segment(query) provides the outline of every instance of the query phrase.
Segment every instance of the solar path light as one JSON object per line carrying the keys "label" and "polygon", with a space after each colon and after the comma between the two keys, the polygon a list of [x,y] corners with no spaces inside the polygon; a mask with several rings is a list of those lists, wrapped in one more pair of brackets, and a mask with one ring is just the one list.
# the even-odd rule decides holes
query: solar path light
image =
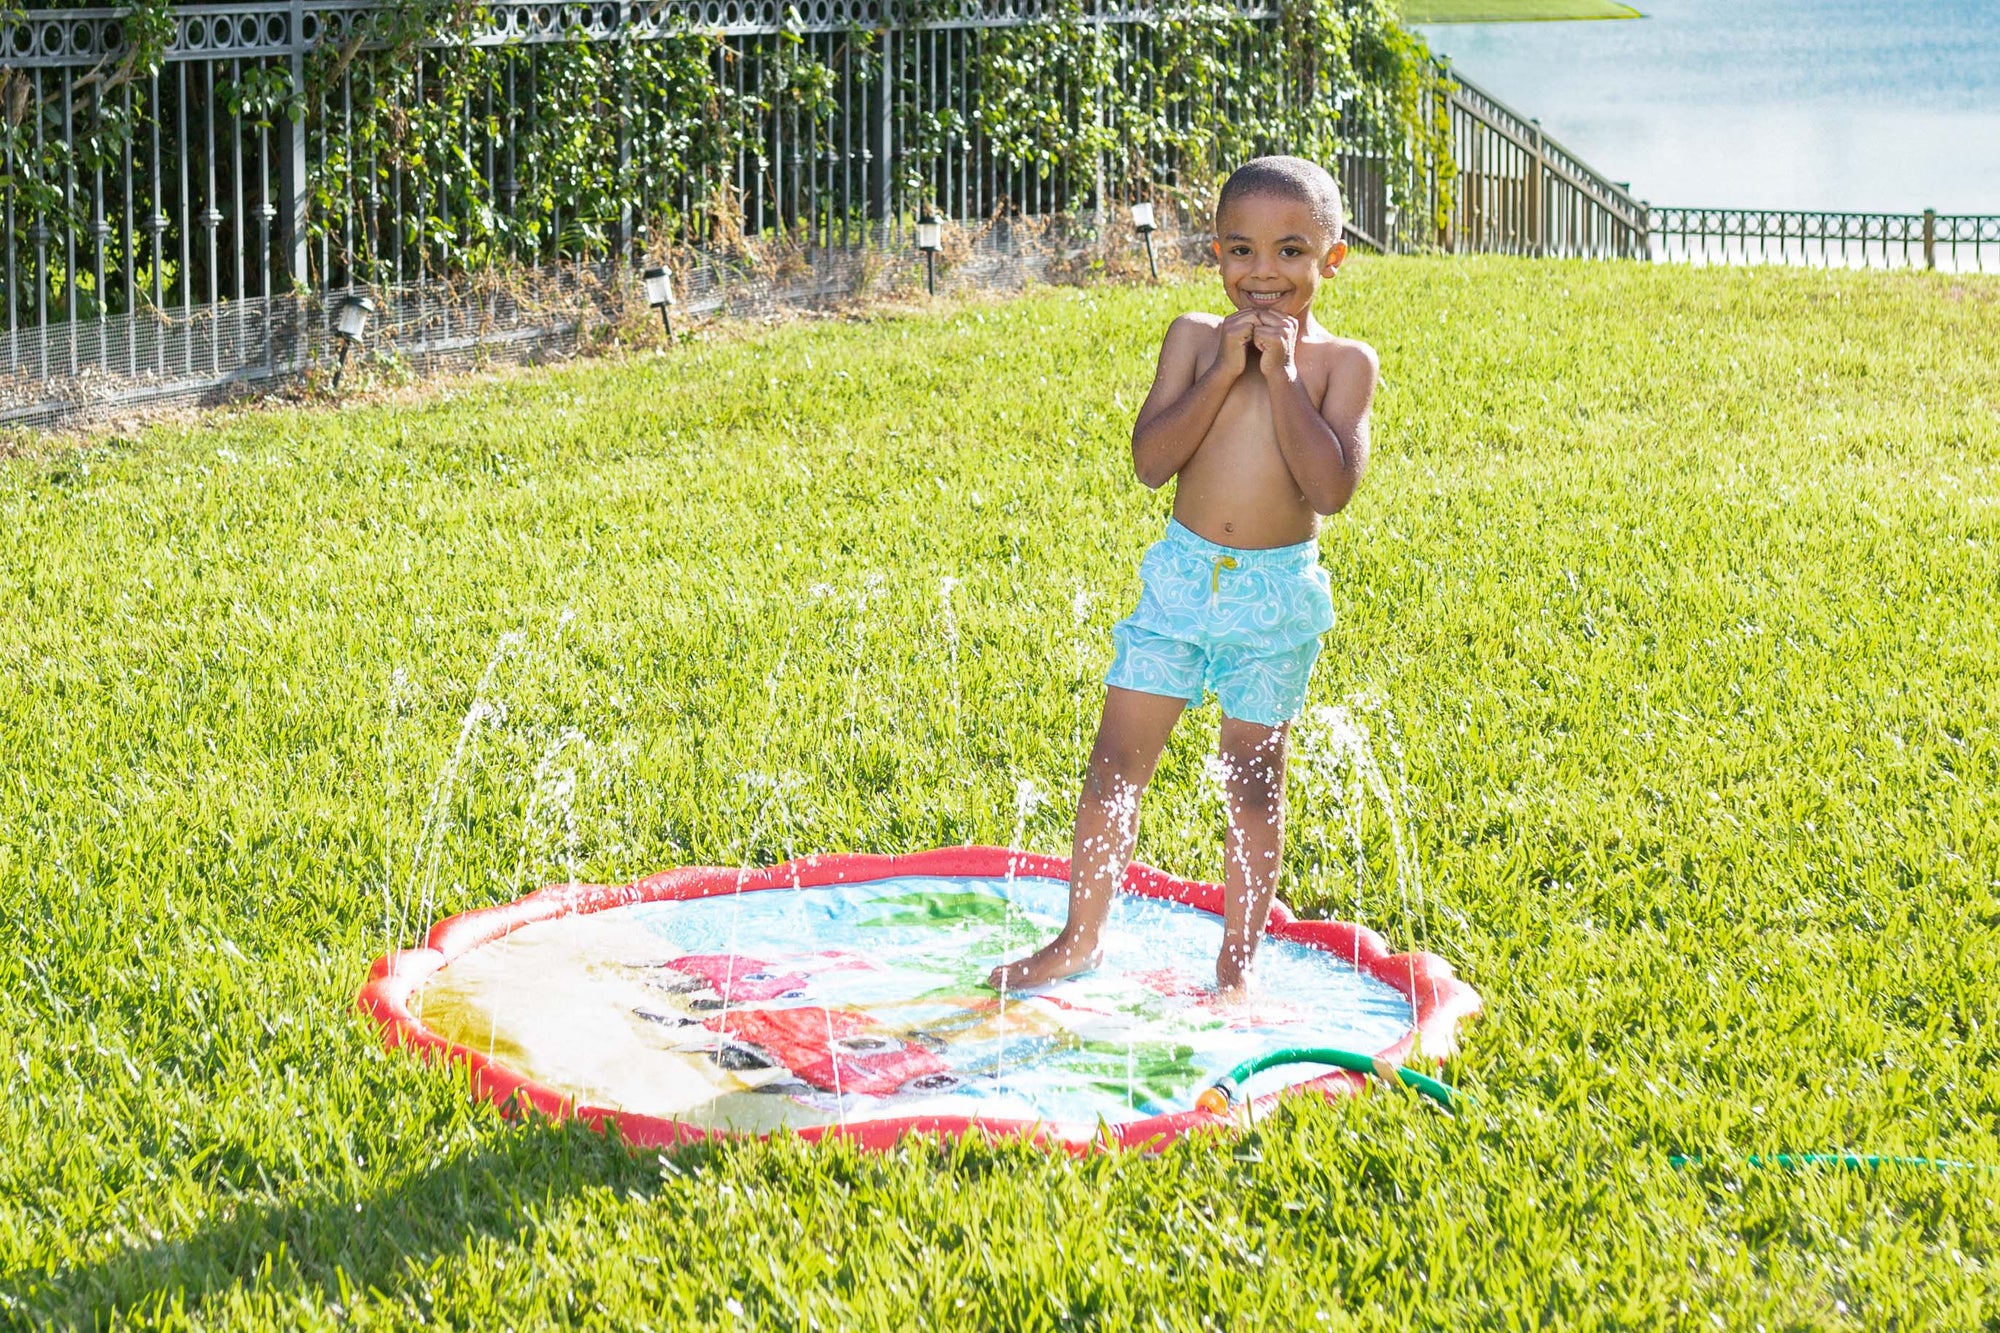
{"label": "solar path light", "polygon": [[926,282],[928,295],[935,295],[935,257],[941,246],[942,221],[935,214],[927,214],[916,223],[916,244],[918,249],[924,253],[926,262]]}
{"label": "solar path light", "polygon": [[642,282],[648,303],[659,310],[665,332],[671,338],[670,308],[674,301],[672,280],[669,271],[663,267],[653,267],[645,270],[642,275]]}
{"label": "solar path light", "polygon": [[1157,265],[1152,240],[1153,233],[1157,229],[1153,205],[1149,200],[1132,203],[1130,212],[1133,226],[1143,239],[1153,280],[1158,281]]}
{"label": "solar path light", "polygon": [[331,388],[337,393],[352,350],[364,340],[370,318],[379,308],[369,295],[350,294],[343,299],[336,313],[335,331],[341,342],[339,361]]}

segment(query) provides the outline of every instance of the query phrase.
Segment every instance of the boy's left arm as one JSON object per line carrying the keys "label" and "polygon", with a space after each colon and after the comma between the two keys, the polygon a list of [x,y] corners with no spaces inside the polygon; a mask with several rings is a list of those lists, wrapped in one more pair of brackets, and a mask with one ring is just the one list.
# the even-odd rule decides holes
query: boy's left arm
{"label": "boy's left arm", "polygon": [[1261,316],[1266,327],[1259,333],[1260,368],[1266,376],[1277,444],[1303,496],[1315,512],[1329,516],[1345,506],[1356,488],[1366,464],[1369,441],[1368,416],[1378,375],[1378,357],[1366,344],[1342,343],[1329,350],[1326,389],[1321,403],[1316,409],[1295,360],[1299,321],[1274,312]]}

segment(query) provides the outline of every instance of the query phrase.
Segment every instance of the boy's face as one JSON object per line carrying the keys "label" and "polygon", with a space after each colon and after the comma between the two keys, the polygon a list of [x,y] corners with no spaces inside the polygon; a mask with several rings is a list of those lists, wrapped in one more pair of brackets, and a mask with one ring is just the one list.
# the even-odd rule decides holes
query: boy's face
{"label": "boy's face", "polygon": [[1323,280],[1333,276],[1346,254],[1346,246],[1329,238],[1307,203],[1273,193],[1236,199],[1218,219],[1215,248],[1227,294],[1237,309],[1272,309],[1304,319]]}

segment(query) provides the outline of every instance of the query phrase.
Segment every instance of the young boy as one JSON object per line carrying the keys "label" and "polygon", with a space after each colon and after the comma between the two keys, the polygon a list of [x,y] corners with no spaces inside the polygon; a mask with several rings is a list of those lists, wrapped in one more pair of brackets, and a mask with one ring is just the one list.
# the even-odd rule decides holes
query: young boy
{"label": "young boy", "polygon": [[1332,336],[1311,315],[1313,297],[1346,257],[1338,186],[1320,166],[1295,157],[1262,157],[1243,165],[1225,182],[1217,202],[1215,250],[1232,315],[1183,314],[1167,330],[1154,383],[1138,414],[1132,440],[1136,474],[1151,489],[1177,478],[1171,521],[1139,567],[1144,585],[1137,610],[1114,629],[1116,652],[1076,819],[1068,918],[1060,934],[1036,954],[995,968],[988,982],[1000,990],[1036,986],[1092,969],[1100,959],[1100,935],[1135,843],[1139,799],[1183,710],[1213,690],[1223,710],[1220,738],[1228,813],[1224,942],[1215,967],[1218,990],[1231,995],[1243,989],[1272,901],[1280,868],[1288,727],[1302,710],[1320,636],[1334,624],[1328,577],[1316,560],[1319,520],[1347,504],[1364,470],[1378,358],[1366,344]]}

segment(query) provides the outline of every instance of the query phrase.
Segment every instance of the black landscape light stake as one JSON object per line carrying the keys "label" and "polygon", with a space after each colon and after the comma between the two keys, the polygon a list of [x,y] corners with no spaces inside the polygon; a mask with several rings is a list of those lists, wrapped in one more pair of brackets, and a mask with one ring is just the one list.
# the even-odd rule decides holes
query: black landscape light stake
{"label": "black landscape light stake", "polygon": [[672,280],[669,271],[663,267],[653,267],[645,270],[641,276],[648,303],[659,310],[665,332],[671,338],[670,308],[674,300]]}
{"label": "black landscape light stake", "polygon": [[353,350],[364,339],[370,317],[377,312],[377,306],[370,296],[349,294],[343,301],[336,315],[336,331],[341,343],[339,362],[332,383],[333,392],[338,393],[346,365]]}
{"label": "black landscape light stake", "polygon": [[1156,225],[1154,207],[1150,201],[1139,201],[1131,205],[1131,218],[1134,228],[1143,238],[1153,281],[1158,282],[1158,273],[1152,238]]}
{"label": "black landscape light stake", "polygon": [[916,244],[918,249],[924,253],[926,262],[926,282],[928,294],[935,296],[935,257],[941,246],[941,221],[935,214],[927,214],[916,223]]}

